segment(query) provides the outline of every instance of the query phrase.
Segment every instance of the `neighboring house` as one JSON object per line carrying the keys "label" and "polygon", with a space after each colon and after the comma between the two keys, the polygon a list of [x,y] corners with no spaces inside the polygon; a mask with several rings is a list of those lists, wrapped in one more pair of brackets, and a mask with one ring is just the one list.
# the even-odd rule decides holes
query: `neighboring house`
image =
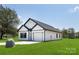
{"label": "neighboring house", "polygon": [[79,32],[76,32],[75,35],[76,38],[79,38]]}
{"label": "neighboring house", "polygon": [[52,40],[61,39],[62,38],[62,34],[59,29],[58,29],[46,24],[36,20],[30,18],[24,23],[26,24],[24,24],[18,29],[19,39],[20,40],[26,40],[39,41],[45,41]]}

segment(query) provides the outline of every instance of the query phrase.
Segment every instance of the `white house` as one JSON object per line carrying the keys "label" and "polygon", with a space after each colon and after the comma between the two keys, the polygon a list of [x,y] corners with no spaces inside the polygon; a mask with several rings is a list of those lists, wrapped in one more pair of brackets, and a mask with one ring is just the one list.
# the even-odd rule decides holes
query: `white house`
{"label": "white house", "polygon": [[26,40],[39,41],[43,41],[54,40],[61,39],[62,38],[62,34],[59,29],[53,27],[42,22],[35,20],[31,18],[30,18],[25,22],[26,23],[22,25],[18,30],[19,40]]}

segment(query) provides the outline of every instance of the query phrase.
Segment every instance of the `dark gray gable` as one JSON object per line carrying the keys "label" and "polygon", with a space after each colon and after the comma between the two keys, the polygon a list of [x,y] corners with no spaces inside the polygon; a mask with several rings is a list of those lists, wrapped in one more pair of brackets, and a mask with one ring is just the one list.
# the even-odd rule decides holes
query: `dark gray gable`
{"label": "dark gray gable", "polygon": [[[23,26],[25,26],[28,30],[31,30],[37,25],[41,26],[44,30],[48,30],[58,32],[62,32],[60,30],[49,25],[39,21],[35,20],[31,18],[29,18],[24,24],[24,25],[23,24],[19,29],[19,31],[22,27]],[[30,20],[31,20],[35,22],[36,24],[32,29],[28,29],[25,25],[26,23]]]}

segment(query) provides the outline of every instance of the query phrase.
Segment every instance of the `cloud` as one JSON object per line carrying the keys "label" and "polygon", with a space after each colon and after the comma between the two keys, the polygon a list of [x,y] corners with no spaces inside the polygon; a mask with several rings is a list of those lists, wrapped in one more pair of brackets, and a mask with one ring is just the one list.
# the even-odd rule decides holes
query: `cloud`
{"label": "cloud", "polygon": [[79,6],[75,6],[75,7],[69,10],[69,12],[75,13],[79,12]]}

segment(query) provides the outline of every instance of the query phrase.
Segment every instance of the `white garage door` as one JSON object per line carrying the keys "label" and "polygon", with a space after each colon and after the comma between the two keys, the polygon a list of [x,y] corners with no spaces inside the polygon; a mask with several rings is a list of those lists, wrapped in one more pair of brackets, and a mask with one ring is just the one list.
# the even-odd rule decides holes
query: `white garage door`
{"label": "white garage door", "polygon": [[43,41],[43,32],[34,32],[33,35],[33,40],[36,41]]}

